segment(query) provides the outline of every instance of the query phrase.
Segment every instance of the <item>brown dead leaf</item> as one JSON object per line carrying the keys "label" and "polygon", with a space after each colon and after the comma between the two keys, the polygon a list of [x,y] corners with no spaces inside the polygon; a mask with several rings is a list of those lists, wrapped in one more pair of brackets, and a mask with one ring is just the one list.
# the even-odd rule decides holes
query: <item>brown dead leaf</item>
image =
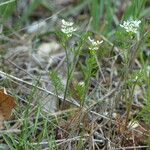
{"label": "brown dead leaf", "polygon": [[11,116],[11,112],[12,110],[15,106],[15,102],[13,97],[7,94],[5,90],[0,90],[0,129],[4,128],[3,127],[3,121],[6,120],[10,119]]}

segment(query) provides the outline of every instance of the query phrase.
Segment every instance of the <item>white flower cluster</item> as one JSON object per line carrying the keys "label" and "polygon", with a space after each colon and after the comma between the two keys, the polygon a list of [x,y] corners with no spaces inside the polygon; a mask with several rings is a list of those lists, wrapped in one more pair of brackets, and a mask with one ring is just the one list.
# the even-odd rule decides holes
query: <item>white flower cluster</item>
{"label": "white flower cluster", "polygon": [[74,28],[73,25],[75,23],[71,22],[68,22],[63,19],[62,22],[61,30],[65,35],[66,33],[67,37],[71,37],[73,32],[75,32],[77,29],[78,28]]}
{"label": "white flower cluster", "polygon": [[103,39],[102,41],[97,41],[99,40],[95,41],[95,40],[90,38],[89,36],[88,38],[91,43],[91,46],[88,48],[91,50],[98,50],[100,44],[103,43]]}
{"label": "white flower cluster", "polygon": [[131,17],[129,20],[122,22],[124,23],[119,25],[124,28],[126,31],[127,32],[138,33],[138,29],[141,22],[140,20],[133,20]]}

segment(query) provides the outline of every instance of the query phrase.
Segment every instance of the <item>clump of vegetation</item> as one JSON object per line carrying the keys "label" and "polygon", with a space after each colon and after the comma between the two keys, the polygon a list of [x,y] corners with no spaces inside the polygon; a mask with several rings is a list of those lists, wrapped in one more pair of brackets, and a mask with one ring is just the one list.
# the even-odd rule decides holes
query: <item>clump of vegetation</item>
{"label": "clump of vegetation", "polygon": [[[22,1],[10,0],[2,0],[0,3],[0,11],[1,15],[0,28],[0,86],[4,91],[2,95],[8,97],[7,93],[12,96],[16,104],[12,112],[10,119],[5,119],[5,114],[9,109],[4,111],[4,102],[2,101],[0,105],[1,135],[0,149],[44,149],[71,149],[75,150],[100,149],[148,149],[150,144],[150,93],[149,39],[150,37],[148,16],[149,12],[149,0],[143,0],[123,1],[117,0],[113,1],[84,0],[80,1],[71,0],[50,2],[49,0],[26,0]],[[9,102],[5,107],[11,108]]]}

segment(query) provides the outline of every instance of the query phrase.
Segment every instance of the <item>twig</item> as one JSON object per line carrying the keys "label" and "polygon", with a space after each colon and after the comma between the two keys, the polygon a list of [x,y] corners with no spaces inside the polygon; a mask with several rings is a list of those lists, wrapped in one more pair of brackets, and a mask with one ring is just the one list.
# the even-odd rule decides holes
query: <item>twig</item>
{"label": "twig", "polygon": [[[68,139],[64,139],[52,141],[58,144],[56,145],[60,145],[64,143],[71,142],[69,141],[81,140],[81,138],[81,136],[76,136],[76,137]],[[36,145],[40,144],[41,145],[45,145],[49,143],[50,142],[44,141],[46,142],[36,143],[32,143],[32,145]],[[88,137],[88,134],[87,134],[82,137]],[[83,140],[85,141],[87,139],[85,138],[82,139]]]}
{"label": "twig", "polygon": [[130,146],[132,147],[128,147],[116,148],[116,150],[121,150],[119,149],[126,150],[131,149],[135,149],[148,148],[148,146]]}
{"label": "twig", "polygon": [[[30,86],[36,87],[36,88],[49,94],[53,96],[57,97],[61,100],[63,101],[63,99],[64,101],[63,96],[57,95],[54,93],[45,89],[35,85],[36,84],[30,83],[28,82],[23,80],[11,75],[6,73],[2,71],[0,71],[0,75],[1,75],[6,78],[9,78],[11,80],[15,80],[21,82]],[[80,107],[80,103],[79,105],[75,100],[72,99],[72,100],[65,99],[66,101],[70,103],[76,105],[74,106]]]}

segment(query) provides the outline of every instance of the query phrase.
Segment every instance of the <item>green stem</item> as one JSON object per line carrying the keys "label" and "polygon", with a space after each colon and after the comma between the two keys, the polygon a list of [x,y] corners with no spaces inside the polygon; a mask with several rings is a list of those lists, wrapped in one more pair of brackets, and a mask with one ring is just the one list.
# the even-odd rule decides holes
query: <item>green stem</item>
{"label": "green stem", "polygon": [[[69,59],[67,49],[65,49],[66,54],[67,66],[67,77],[66,86],[64,94],[64,96],[63,100],[65,101],[66,97],[67,97],[67,93],[70,81],[71,78],[74,71],[76,65],[78,61],[80,52],[82,47],[82,45],[80,45],[77,50],[77,53],[76,53],[72,62],[73,62],[73,65],[72,65],[69,66]],[[71,69],[70,66],[72,67]]]}

